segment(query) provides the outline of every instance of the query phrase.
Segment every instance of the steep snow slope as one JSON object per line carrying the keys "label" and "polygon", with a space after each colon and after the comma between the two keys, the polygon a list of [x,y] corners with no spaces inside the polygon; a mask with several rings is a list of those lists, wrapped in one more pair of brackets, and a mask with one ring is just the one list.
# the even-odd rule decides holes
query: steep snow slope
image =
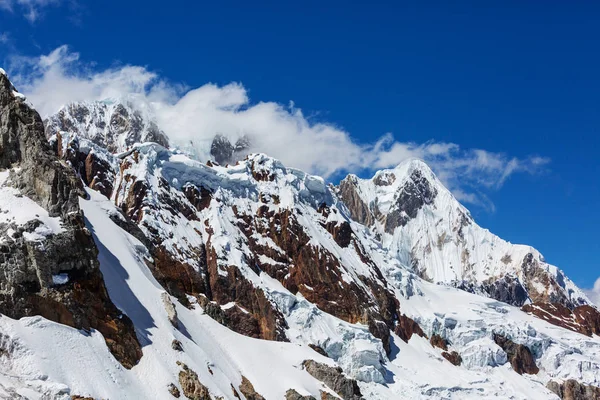
{"label": "steep snow slope", "polygon": [[[178,386],[179,360],[197,373],[200,381],[210,390],[211,395],[233,398],[232,386],[238,388],[244,375],[253,384],[255,389],[268,399],[283,398],[287,390],[293,389],[302,394],[320,395],[320,391],[330,391],[301,368],[302,360],[311,359],[326,363],[332,362],[306,346],[248,338],[230,331],[203,313],[201,307],[185,308],[175,301],[180,329],[174,328],[169,321],[162,298],[165,292],[152,276],[143,260],[150,255],[143,245],[112,222],[106,215],[115,208],[101,195],[89,190],[89,200],[81,200],[87,223],[100,249],[99,259],[109,294],[116,305],[132,319],[143,347],[142,361],[130,371],[125,369],[111,356],[100,334],[94,330],[89,334],[35,317],[15,321],[5,317],[0,317],[0,342],[10,355],[2,357],[0,387],[7,395],[18,393],[27,398],[68,398],[72,395],[90,395],[96,398],[135,399],[143,398],[166,399],[173,398],[166,389],[172,382]],[[183,351],[174,350],[171,343],[176,339],[181,342]]]}
{"label": "steep snow slope", "polygon": [[338,191],[354,219],[371,227],[380,238],[382,245],[405,265],[410,265],[419,275],[428,280],[456,286],[520,306],[531,300],[557,302],[572,307],[590,303],[585,294],[556,267],[547,263],[539,252],[530,246],[514,245],[503,240],[477,225],[469,213],[442,184],[427,165],[419,160],[409,160],[393,169],[378,171],[372,179],[361,179],[351,174],[341,182]]}
{"label": "steep snow slope", "polygon": [[[277,161],[261,155],[253,156],[233,167],[207,166],[152,144],[144,144],[119,157],[122,161],[119,190],[112,199],[139,197],[126,195],[139,179],[145,182],[144,199],[136,206],[124,206],[149,237],[159,237],[161,244],[182,261],[195,262],[195,268],[203,272],[203,266],[193,257],[194,247],[206,243],[214,249],[221,274],[234,264],[257,290],[261,290],[286,321],[285,336],[293,342],[319,345],[351,375],[359,379],[363,394],[370,393],[372,398],[414,398],[431,396],[442,398],[488,397],[547,398],[552,396],[544,387],[548,380],[573,378],[588,384],[598,384],[598,340],[557,328],[505,304],[455,289],[424,283],[374,238],[369,230],[346,217],[335,196],[321,179],[284,167]],[[390,356],[386,356],[375,338],[365,329],[359,334],[361,325],[352,325],[325,313],[303,298],[316,289],[310,285],[286,286],[286,278],[295,267],[276,255],[284,252],[271,237],[271,229],[260,229],[260,220],[253,223],[257,229],[247,232],[239,226],[240,215],[259,215],[263,207],[278,210],[292,210],[300,226],[309,233],[308,243],[327,249],[331,257],[338,259],[342,282],[347,280],[361,286],[361,277],[379,269],[383,275],[376,279],[399,299],[402,312],[418,322],[428,336],[439,334],[449,342],[452,350],[460,353],[464,364],[456,368],[424,339],[414,336],[407,345],[392,334]],[[542,372],[531,378],[517,374],[510,368],[506,354],[493,340],[493,333],[499,333],[531,348]],[[198,213],[198,219],[190,219],[174,209],[191,207],[180,193],[191,185],[210,191],[210,201]],[[358,245],[353,248],[340,246],[325,227],[328,220],[336,227],[348,222],[352,238]],[[443,378],[434,379],[426,370],[427,363],[414,361],[423,357],[432,363],[431,367],[443,371]],[[179,198],[181,205],[164,208],[166,186],[171,199]],[[269,269],[269,265],[287,266],[282,276]],[[226,310],[246,306],[241,302],[222,304]],[[252,246],[248,235],[271,250]],[[317,210],[325,205],[330,210],[326,217]],[[361,259],[356,249],[369,260]]]}

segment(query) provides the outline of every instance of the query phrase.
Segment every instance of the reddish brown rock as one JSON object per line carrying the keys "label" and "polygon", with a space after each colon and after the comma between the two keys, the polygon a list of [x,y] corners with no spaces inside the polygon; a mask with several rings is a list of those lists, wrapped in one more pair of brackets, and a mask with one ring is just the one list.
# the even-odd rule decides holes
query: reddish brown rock
{"label": "reddish brown rock", "polygon": [[85,159],[85,183],[91,188],[99,192],[109,199],[113,191],[114,180],[115,178],[115,173],[108,162],[98,157],[94,152],[90,152]]}
{"label": "reddish brown rock", "polygon": [[559,303],[535,303],[522,306],[523,311],[536,316],[552,324],[589,336],[593,334],[600,335],[600,312],[594,307],[587,305],[579,306],[571,310]]}
{"label": "reddish brown rock", "polygon": [[394,331],[403,341],[408,342],[413,335],[413,333],[421,337],[427,337],[424,333],[418,323],[413,320],[405,315],[402,314],[398,319],[398,323]]}
{"label": "reddish brown rock", "polygon": [[547,385],[547,388],[558,395],[563,400],[600,400],[600,387],[582,384],[574,380],[570,379],[560,383],[551,380]]}
{"label": "reddish brown rock", "polygon": [[247,400],[265,400],[265,399],[261,394],[257,393],[252,384],[245,376],[242,376],[242,382],[239,387],[240,392],[245,396]]}
{"label": "reddish brown rock", "polygon": [[437,334],[433,334],[430,339],[430,342],[433,347],[437,347],[443,350],[447,351],[448,349],[447,344],[448,346],[447,340],[443,338]]}
{"label": "reddish brown rock", "polygon": [[462,359],[460,355],[455,351],[450,352],[444,351],[443,353],[442,351],[442,356],[451,363],[456,366],[460,366],[462,363]]}
{"label": "reddish brown rock", "polygon": [[530,374],[537,374],[539,371],[531,352],[527,347],[521,344],[517,344],[504,336],[497,334],[493,335],[494,340],[506,353],[513,369],[518,373],[522,375],[523,373]]}
{"label": "reddish brown rock", "polygon": [[209,389],[199,381],[197,373],[189,368],[186,364],[179,362],[176,363],[183,369],[179,373],[179,382],[185,397],[191,400],[212,400],[210,394]]}
{"label": "reddish brown rock", "polygon": [[[309,237],[298,222],[293,210],[274,211],[264,205],[258,211],[256,216],[241,214],[238,210],[234,210],[239,219],[238,226],[246,236],[250,247],[255,257],[250,264],[257,266],[274,278],[280,280],[285,287],[293,293],[300,293],[308,300],[324,311],[351,323],[361,322],[369,326],[371,333],[382,340],[386,351],[390,351],[389,334],[397,315],[398,303],[392,294],[377,281],[384,281],[383,276],[354,240],[350,225],[342,223],[330,226],[334,238],[340,246],[349,246],[353,244],[362,259],[372,267],[373,277],[360,277],[369,291],[353,282],[348,283],[342,278],[343,268],[336,257],[324,248],[309,244]],[[270,247],[259,244],[254,238],[256,234],[270,238],[281,249],[282,253]],[[275,261],[275,265],[260,262],[260,255],[264,255]],[[319,209],[322,214],[332,212],[323,204]]]}

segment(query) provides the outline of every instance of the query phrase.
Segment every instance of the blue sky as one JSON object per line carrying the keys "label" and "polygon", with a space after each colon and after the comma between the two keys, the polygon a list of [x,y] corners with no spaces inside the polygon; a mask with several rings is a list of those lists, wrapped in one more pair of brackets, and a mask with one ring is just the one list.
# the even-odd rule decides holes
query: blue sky
{"label": "blue sky", "polygon": [[[9,65],[17,60],[33,60],[67,44],[69,50],[57,54],[65,59],[78,52],[78,75],[114,71],[127,65],[141,66],[175,87],[197,88],[211,81],[220,88],[232,82],[242,83],[244,91],[235,95],[249,96],[251,104],[266,101],[288,105],[292,100],[311,124],[326,122],[348,133],[355,145],[371,145],[388,132],[401,143],[459,145],[461,150],[452,156],[452,164],[472,160],[472,149],[482,149],[501,158],[500,173],[483,172],[481,187],[475,170],[464,176],[467,187],[461,187],[462,169],[451,170],[455,189],[465,189],[480,200],[468,205],[479,223],[510,242],[531,244],[544,254],[548,261],[561,267],[580,286],[591,287],[600,275],[600,247],[597,228],[600,224],[600,164],[596,149],[600,144],[600,23],[600,3],[594,2],[477,2],[216,2],[92,1],[58,0],[0,0],[0,60]],[[519,168],[502,178],[502,173],[511,159],[519,160]],[[368,173],[365,163],[350,168],[363,175]],[[343,168],[329,176],[333,181],[344,173]],[[533,165],[534,156],[550,162]],[[437,169],[451,165],[443,161]]]}

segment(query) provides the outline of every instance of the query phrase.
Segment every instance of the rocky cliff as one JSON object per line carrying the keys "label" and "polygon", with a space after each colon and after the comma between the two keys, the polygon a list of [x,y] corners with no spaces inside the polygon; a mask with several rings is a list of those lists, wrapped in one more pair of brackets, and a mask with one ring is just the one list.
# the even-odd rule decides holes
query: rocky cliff
{"label": "rocky cliff", "polygon": [[45,137],[41,118],[12,86],[5,74],[0,74],[0,147],[1,207],[4,214],[0,227],[0,312],[12,318],[39,315],[54,321],[81,329],[96,329],[103,334],[110,349],[123,365],[130,368],[138,362],[141,356],[141,350],[130,320],[116,309],[108,297],[98,262],[98,251],[91,235],[84,223],[83,214],[79,207],[78,198],[85,193],[82,185],[70,167],[62,163],[52,151]]}

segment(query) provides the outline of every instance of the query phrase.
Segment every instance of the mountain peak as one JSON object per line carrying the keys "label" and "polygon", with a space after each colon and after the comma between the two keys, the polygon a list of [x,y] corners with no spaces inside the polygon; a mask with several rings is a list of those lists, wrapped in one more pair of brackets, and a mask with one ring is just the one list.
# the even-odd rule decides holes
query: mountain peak
{"label": "mountain peak", "polygon": [[45,122],[47,136],[50,137],[62,131],[76,134],[80,137],[89,139],[96,144],[106,148],[113,153],[126,151],[136,143],[155,142],[165,147],[169,146],[167,136],[158,126],[149,110],[144,107],[126,99],[113,99],[109,101],[78,102],[65,105],[55,114],[47,118]]}

